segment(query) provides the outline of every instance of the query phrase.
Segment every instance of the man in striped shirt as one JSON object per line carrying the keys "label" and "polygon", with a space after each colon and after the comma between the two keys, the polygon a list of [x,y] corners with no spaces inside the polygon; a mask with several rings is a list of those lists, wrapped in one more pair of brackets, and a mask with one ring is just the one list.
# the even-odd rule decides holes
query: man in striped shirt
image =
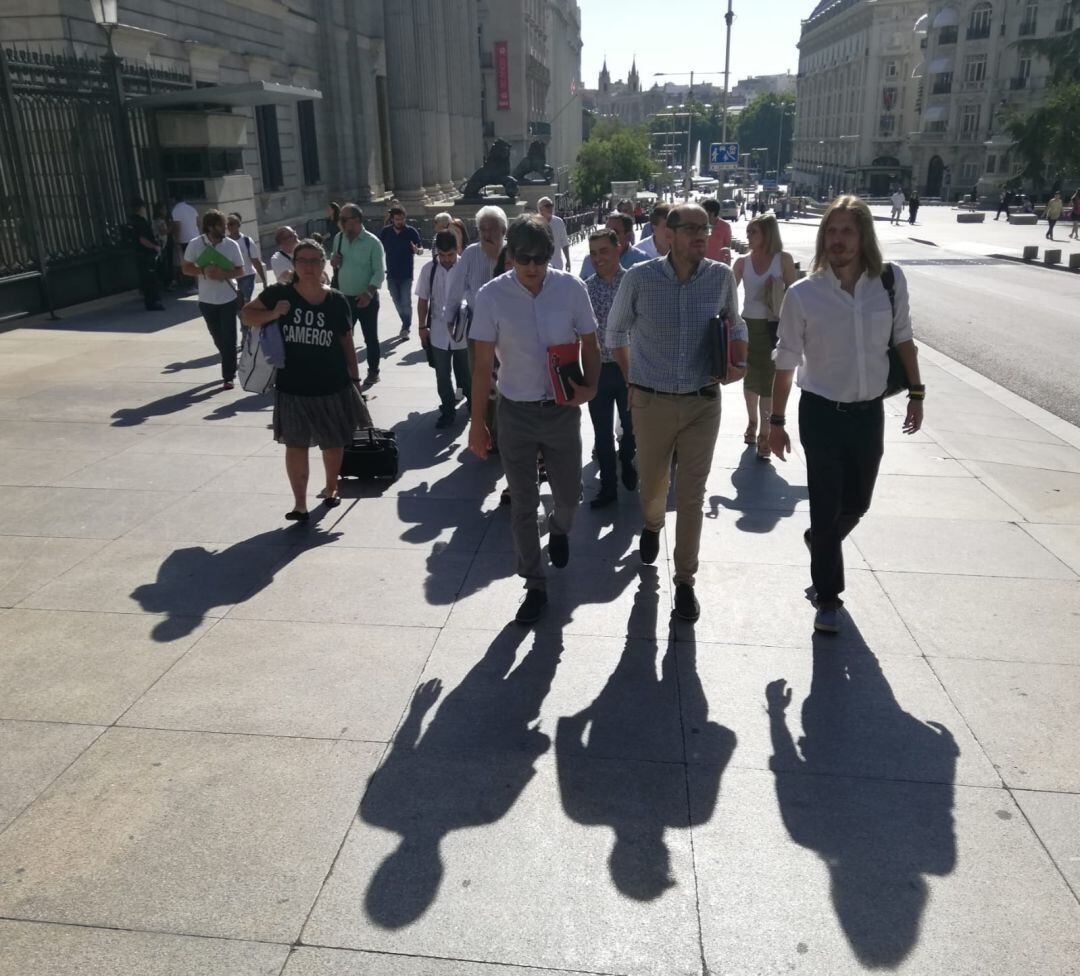
{"label": "man in striped shirt", "polygon": [[[643,562],[651,565],[659,553],[659,533],[664,523],[673,454],[677,453],[675,575],[675,614],[693,622],[701,612],[694,590],[703,515],[702,505],[720,421],[720,384],[740,380],[745,373],[748,331],[739,314],[734,276],[728,267],[704,256],[711,224],[702,206],[684,203],[670,210],[666,224],[673,237],[668,257],[637,265],[626,272],[608,316],[604,339],[630,384],[631,411],[637,447],[644,527],[638,548]],[[710,321],[720,315],[730,323],[731,361],[722,380],[712,374]]]}

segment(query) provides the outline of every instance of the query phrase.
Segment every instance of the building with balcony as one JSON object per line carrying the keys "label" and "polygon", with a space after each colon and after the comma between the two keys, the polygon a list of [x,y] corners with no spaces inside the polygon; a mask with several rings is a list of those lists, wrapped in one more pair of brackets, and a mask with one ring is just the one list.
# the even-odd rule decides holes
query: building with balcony
{"label": "building with balcony", "polygon": [[926,11],[926,0],[821,0],[801,26],[793,146],[792,181],[799,191],[822,196],[848,190],[882,197],[898,184],[910,186],[913,172],[907,133],[917,125],[920,103],[920,80],[915,76],[923,57],[923,34],[913,28]]}
{"label": "building with balcony", "polygon": [[512,163],[527,153],[529,144],[538,138],[546,145],[548,163],[554,168],[561,188],[566,188],[582,137],[582,87],[580,81],[581,15],[577,0],[479,0],[479,38],[482,79],[483,131],[486,143],[498,138],[510,143]]}
{"label": "building with balcony", "polygon": [[1069,4],[1061,0],[932,0],[923,24],[926,31],[925,61],[920,69],[927,93],[919,122],[911,133],[911,160],[917,182],[927,195],[955,198],[963,194],[993,193],[1015,174],[1009,151],[1011,141],[1000,128],[1008,108],[1033,109],[1043,96],[1049,68],[1046,62],[1020,49],[1016,42],[1073,30]]}

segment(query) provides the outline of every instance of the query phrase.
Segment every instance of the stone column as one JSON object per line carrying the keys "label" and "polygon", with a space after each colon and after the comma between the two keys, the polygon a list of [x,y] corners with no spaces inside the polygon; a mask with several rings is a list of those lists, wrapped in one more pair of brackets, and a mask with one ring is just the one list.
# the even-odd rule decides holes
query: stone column
{"label": "stone column", "polygon": [[451,68],[453,6],[437,0],[433,4],[433,24],[431,62],[433,66],[436,113],[435,148],[437,155],[438,188],[441,196],[452,188],[451,165],[451,90],[454,85]]}
{"label": "stone column", "polygon": [[[468,32],[464,77],[468,79],[469,103],[466,110],[465,122],[467,148],[468,176],[483,163],[484,142],[481,112],[481,74],[478,41],[479,15],[477,0],[465,0]],[[489,96],[494,97],[493,91]]]}
{"label": "stone column", "polygon": [[449,87],[450,103],[450,164],[452,182],[456,187],[471,175],[472,171],[465,124],[465,118],[471,90],[471,74],[468,67],[470,58],[475,56],[476,44],[469,45],[467,15],[467,0],[453,0],[447,18],[451,41],[449,49],[449,58],[451,78]]}
{"label": "stone column", "polygon": [[415,31],[417,0],[384,0],[384,16],[386,43],[387,87],[393,155],[393,173],[390,181],[395,195],[408,206],[421,207],[425,199],[424,179],[425,129],[421,107],[421,87],[417,68],[419,61]]}

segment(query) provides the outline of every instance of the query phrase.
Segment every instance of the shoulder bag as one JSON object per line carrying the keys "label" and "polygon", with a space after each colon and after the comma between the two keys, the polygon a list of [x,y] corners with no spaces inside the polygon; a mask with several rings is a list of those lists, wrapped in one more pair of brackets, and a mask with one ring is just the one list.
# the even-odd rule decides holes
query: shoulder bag
{"label": "shoulder bag", "polygon": [[[885,390],[883,396],[888,398],[910,387],[905,368],[895,347],[891,331],[888,347],[889,370]],[[885,263],[880,280],[888,295],[893,316],[893,326],[895,326],[895,276],[891,263]]]}

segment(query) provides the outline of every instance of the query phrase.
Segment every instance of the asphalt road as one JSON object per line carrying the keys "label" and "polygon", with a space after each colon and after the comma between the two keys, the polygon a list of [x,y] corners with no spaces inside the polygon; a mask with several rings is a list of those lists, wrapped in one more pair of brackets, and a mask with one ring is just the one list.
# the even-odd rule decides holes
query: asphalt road
{"label": "asphalt road", "polygon": [[[992,216],[985,225],[956,225],[954,210],[923,208],[918,227],[892,227],[880,220],[876,226],[886,259],[899,262],[908,278],[916,339],[958,361],[1069,422],[1080,425],[1080,274],[990,258],[990,253],[1018,254],[1024,243],[1045,246],[1045,224],[1023,228],[994,224]],[[792,222],[782,226],[785,245],[806,268],[813,251],[815,228],[808,223]],[[1069,231],[1059,226],[1055,246],[1062,249],[1066,264],[1070,250],[1080,252],[1080,242],[1064,240]],[[746,225],[741,221],[734,232],[741,237]]]}

